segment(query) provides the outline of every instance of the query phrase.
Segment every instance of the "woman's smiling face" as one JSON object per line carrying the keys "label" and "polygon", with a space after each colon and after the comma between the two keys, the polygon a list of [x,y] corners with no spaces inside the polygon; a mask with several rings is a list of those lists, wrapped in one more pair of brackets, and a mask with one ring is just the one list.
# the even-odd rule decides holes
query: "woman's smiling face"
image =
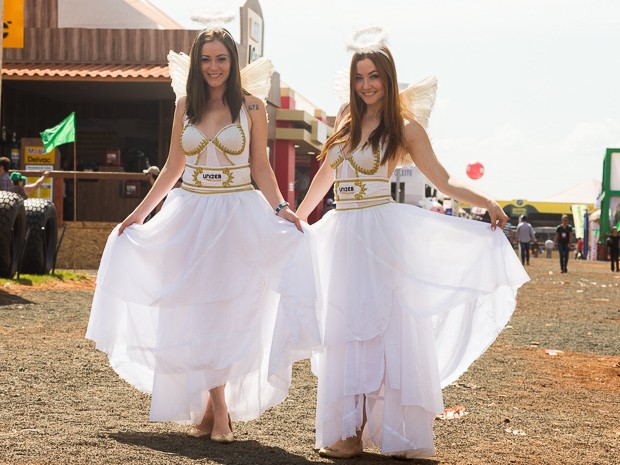
{"label": "woman's smiling face", "polygon": [[201,71],[204,79],[210,87],[218,87],[226,83],[230,74],[231,60],[226,46],[218,40],[207,42],[202,46],[200,62],[201,62]]}
{"label": "woman's smiling face", "polygon": [[385,94],[385,86],[375,65],[368,57],[356,63],[356,71],[354,85],[356,94],[369,106],[378,104],[381,105]]}

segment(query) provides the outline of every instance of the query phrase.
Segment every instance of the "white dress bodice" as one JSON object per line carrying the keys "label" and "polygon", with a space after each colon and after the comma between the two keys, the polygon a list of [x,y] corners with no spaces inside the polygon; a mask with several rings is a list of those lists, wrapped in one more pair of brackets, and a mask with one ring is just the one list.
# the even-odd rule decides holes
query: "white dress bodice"
{"label": "white dress bodice", "polygon": [[227,125],[220,129],[211,140],[198,128],[192,124],[185,118],[181,139],[181,145],[186,157],[186,166],[184,171],[182,189],[198,193],[220,193],[235,192],[252,189],[249,162],[249,129],[248,118],[243,106],[239,114],[239,122]]}
{"label": "white dress bodice", "polygon": [[335,173],[334,196],[337,210],[347,210],[372,207],[392,202],[390,182],[387,163],[381,164],[383,152],[381,144],[375,150],[369,145],[365,145],[356,149],[346,156],[343,149],[344,144],[332,146],[328,152],[328,160]]}

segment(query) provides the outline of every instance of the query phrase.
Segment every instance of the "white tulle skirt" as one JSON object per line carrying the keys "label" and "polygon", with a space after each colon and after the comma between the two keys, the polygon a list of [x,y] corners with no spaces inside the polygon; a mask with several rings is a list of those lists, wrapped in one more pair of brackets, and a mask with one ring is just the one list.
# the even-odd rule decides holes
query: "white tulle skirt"
{"label": "white tulle skirt", "polygon": [[364,409],[368,418],[363,437],[364,445],[379,447],[384,454],[403,454],[409,457],[422,457],[434,455],[433,422],[436,415],[444,411],[441,388],[456,380],[492,343],[511,317],[515,307],[517,289],[529,279],[502,230],[491,231],[489,224],[440,214],[408,205],[393,203],[365,209],[330,212],[313,227],[324,311],[320,318],[325,350],[313,360],[318,379],[318,394],[316,428],[316,447],[328,446],[340,439],[354,436],[361,427]]}
{"label": "white tulle skirt", "polygon": [[86,337],[95,341],[97,349],[107,352],[112,368],[127,382],[144,392],[152,394],[150,420],[197,424],[202,420],[211,388],[226,384],[226,397],[232,420],[250,420],[285,399],[291,380],[291,364],[309,356],[320,343],[316,309],[316,296],[311,250],[307,235],[300,233],[293,224],[276,217],[263,196],[257,190],[219,195],[201,195],[174,188],[161,210],[148,224],[130,226],[120,237],[116,227],[110,235],[101,260]]}

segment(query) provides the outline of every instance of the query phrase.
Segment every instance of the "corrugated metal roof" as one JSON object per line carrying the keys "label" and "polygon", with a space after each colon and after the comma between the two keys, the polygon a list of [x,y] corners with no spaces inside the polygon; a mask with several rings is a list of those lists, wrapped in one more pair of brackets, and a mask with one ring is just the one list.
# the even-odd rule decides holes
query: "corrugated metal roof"
{"label": "corrugated metal roof", "polygon": [[22,63],[16,64],[4,63],[2,67],[2,78],[23,77],[46,80],[52,79],[57,80],[126,80],[165,81],[170,79],[167,65],[112,64],[81,64],[77,63],[67,64],[52,64]]}

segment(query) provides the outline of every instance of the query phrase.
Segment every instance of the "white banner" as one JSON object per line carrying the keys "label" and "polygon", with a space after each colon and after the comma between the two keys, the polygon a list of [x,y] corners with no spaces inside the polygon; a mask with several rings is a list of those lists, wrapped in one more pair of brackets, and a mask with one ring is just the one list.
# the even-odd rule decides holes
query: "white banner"
{"label": "white banner", "polygon": [[587,211],[587,206],[582,204],[571,205],[572,214],[573,213],[574,225],[575,237],[578,239],[584,239],[584,216]]}

